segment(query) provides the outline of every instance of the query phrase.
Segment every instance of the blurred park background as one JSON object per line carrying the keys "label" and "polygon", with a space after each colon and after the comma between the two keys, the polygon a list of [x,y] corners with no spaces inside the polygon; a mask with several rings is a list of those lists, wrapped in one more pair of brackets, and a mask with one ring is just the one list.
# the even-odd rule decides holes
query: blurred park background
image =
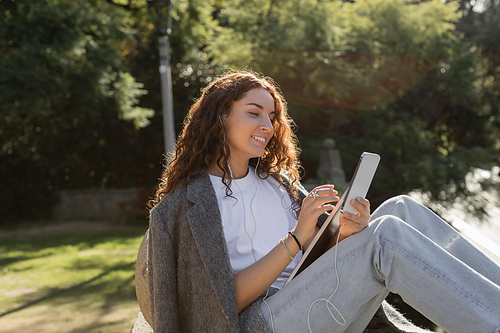
{"label": "blurred park background", "polygon": [[[496,0],[419,1],[389,0],[253,0],[176,0],[172,3],[170,46],[175,131],[178,135],[188,108],[199,95],[200,89],[230,68],[255,70],[273,78],[281,87],[297,127],[305,183],[337,182],[317,172],[324,138],[333,138],[339,151],[348,181],[362,151],[376,152],[383,157],[368,196],[374,207],[395,194],[417,192],[445,209],[462,201],[462,209],[480,218],[488,212],[484,192],[498,199],[498,182],[494,182],[500,163],[500,2]],[[9,332],[128,332],[138,311],[133,284],[135,254],[148,223],[144,199],[142,203],[143,218],[102,221],[55,221],[54,212],[64,192],[81,191],[88,193],[154,189],[165,162],[158,40],[145,0],[0,0],[0,327]],[[473,188],[467,180],[479,170],[489,171],[492,177],[476,177]]]}

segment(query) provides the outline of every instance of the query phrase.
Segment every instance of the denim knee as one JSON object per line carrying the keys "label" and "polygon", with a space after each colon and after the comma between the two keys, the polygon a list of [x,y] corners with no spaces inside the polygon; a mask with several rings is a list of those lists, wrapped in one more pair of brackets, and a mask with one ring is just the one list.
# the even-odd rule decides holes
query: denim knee
{"label": "denim knee", "polygon": [[420,203],[411,197],[407,195],[398,195],[386,200],[381,206],[386,205],[421,205]]}
{"label": "denim knee", "polygon": [[400,218],[396,216],[390,215],[386,215],[373,221],[375,228],[373,232],[376,237],[381,238],[388,237],[392,239],[393,237],[397,236],[401,228],[401,224],[406,224],[406,222]]}
{"label": "denim knee", "polygon": [[438,221],[439,219],[436,220],[434,214],[427,208],[414,199],[406,195],[400,195],[387,200],[373,213],[373,220],[383,216],[393,216],[397,217],[406,223],[421,231],[425,231],[429,228],[429,224],[433,221]]}

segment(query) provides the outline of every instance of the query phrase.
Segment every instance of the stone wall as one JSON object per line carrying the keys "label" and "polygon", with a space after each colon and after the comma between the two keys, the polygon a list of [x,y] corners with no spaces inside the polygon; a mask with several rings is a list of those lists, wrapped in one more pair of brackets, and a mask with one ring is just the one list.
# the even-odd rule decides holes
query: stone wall
{"label": "stone wall", "polygon": [[[127,217],[142,218],[147,218],[148,212],[146,208],[146,203],[154,194],[153,190],[144,188],[137,189],[114,189],[92,190],[66,190],[59,193],[60,200],[53,210],[53,218],[57,220],[87,220],[117,222],[123,222]],[[335,145],[335,140],[327,138],[323,143],[323,148],[320,153],[320,158],[319,173],[323,179],[316,181],[333,181],[338,185],[347,185],[342,167],[340,154]],[[311,190],[319,184],[304,184],[307,190]],[[126,210],[127,214],[122,213]]]}
{"label": "stone wall", "polygon": [[[138,189],[107,189],[103,190],[66,190],[59,193],[60,199],[59,203],[54,207],[53,216],[56,220],[86,220],[103,221],[120,222],[124,217],[121,211],[119,203],[132,201],[137,199],[138,193]],[[145,209],[145,219],[147,216],[147,212]]]}

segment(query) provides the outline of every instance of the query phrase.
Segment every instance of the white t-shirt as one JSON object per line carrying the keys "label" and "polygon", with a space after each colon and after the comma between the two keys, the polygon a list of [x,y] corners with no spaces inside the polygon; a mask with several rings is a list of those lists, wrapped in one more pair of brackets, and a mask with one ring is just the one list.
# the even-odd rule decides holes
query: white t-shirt
{"label": "white t-shirt", "polygon": [[[292,202],[290,196],[284,187],[279,188],[279,182],[271,176],[264,180],[255,175],[255,169],[249,166],[249,171],[245,177],[241,179],[232,180],[231,186],[232,192],[232,197],[226,195],[226,188],[221,177],[210,175],[211,182],[215,190],[222,219],[225,237],[228,247],[231,264],[233,269],[238,272],[251,265],[262,258],[278,244],[296,225],[297,221],[291,209]],[[283,286],[289,276],[303,255],[299,252],[295,258],[282,273],[272,286],[279,289]],[[252,243],[255,250],[255,259],[252,253]]]}

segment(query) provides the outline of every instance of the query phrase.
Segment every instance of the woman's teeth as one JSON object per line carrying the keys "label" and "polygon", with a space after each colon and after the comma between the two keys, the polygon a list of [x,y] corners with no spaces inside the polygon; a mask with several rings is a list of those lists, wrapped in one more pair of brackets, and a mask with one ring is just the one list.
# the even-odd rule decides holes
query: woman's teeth
{"label": "woman's teeth", "polygon": [[253,136],[251,137],[263,143],[265,143],[265,139],[261,137]]}

